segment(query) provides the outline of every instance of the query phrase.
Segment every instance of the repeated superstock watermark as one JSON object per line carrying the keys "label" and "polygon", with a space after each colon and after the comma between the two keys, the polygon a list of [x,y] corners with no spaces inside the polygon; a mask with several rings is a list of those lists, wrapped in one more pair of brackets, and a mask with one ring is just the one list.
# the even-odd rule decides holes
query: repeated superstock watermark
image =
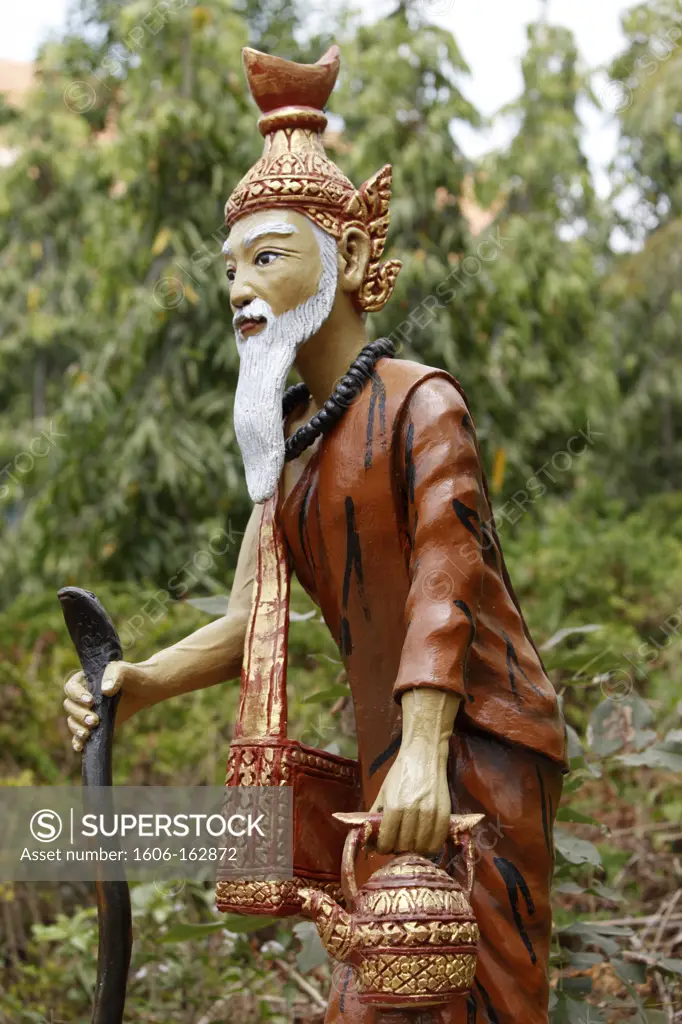
{"label": "repeated superstock watermark", "polygon": [[134,615],[123,621],[119,631],[121,646],[124,651],[132,647],[144,634],[149,627],[158,625],[165,617],[173,601],[180,600],[188,594],[191,586],[195,585],[217,565],[216,560],[226,554],[233,545],[237,543],[239,535],[233,531],[230,520],[226,529],[220,529],[212,534],[206,545],[185,561],[169,579],[165,589],[159,589],[143,603]]}
{"label": "repeated superstock watermark", "polygon": [[161,0],[130,30],[123,42],[115,44],[96,70],[89,73],[88,79],[78,79],[69,84],[64,91],[63,100],[67,109],[76,114],[84,114],[93,109],[97,101],[97,90],[92,80],[96,81],[108,92],[112,91],[104,80],[103,75],[120,79],[124,71],[135,64],[149,37],[157,36],[177,12],[188,5],[189,0]]}
{"label": "repeated superstock watermark", "polygon": [[519,520],[526,510],[543,497],[550,489],[546,481],[553,485],[557,483],[559,477],[571,471],[576,460],[585,455],[588,450],[594,446],[598,438],[605,436],[604,432],[594,430],[588,420],[587,425],[569,438],[565,444],[565,448],[557,450],[540,468],[534,471],[526,481],[524,488],[517,490],[511,498],[502,505],[495,508],[494,517],[499,531],[503,522],[509,522],[512,526]]}
{"label": "repeated superstock watermark", "polygon": [[17,498],[23,497],[23,489],[20,478],[31,473],[36,465],[36,461],[47,457],[54,448],[58,447],[58,441],[68,436],[56,430],[51,421],[48,427],[30,440],[25,449],[15,455],[5,466],[0,469],[0,502],[10,496],[11,490],[10,484],[14,485],[17,490]]}
{"label": "repeated superstock watermark", "polygon": [[[423,330],[437,318],[436,310],[445,309],[464,288],[483,271],[485,265],[495,262],[513,239],[502,234],[499,228],[495,228],[477,243],[475,253],[470,253],[463,257],[456,256],[454,269],[438,283],[435,289],[415,306],[408,315],[389,336],[399,353],[415,332]],[[229,233],[224,223],[211,233],[202,244],[193,250],[184,263],[174,259],[173,266],[189,280],[184,284],[179,276],[165,275],[156,282],[153,289],[153,298],[157,305],[166,311],[177,308],[188,294],[192,296],[193,286],[200,290],[206,280],[205,275],[216,259],[222,258],[223,245]]]}
{"label": "repeated superstock watermark", "polygon": [[389,337],[396,345],[401,346],[412,342],[415,331],[419,332],[427,328],[437,317],[437,311],[445,309],[461,291],[469,286],[471,281],[480,275],[486,265],[496,262],[505,249],[513,240],[511,236],[503,236],[499,228],[496,228],[478,242],[475,254],[470,253],[461,258],[457,257],[454,268],[435,288],[432,293],[425,297],[392,332]]}
{"label": "repeated superstock watermark", "polygon": [[164,310],[176,309],[186,297],[196,296],[194,285],[200,290],[206,281],[205,274],[214,262],[222,257],[222,248],[228,234],[227,226],[221,225],[197,248],[191,252],[186,261],[189,267],[179,260],[173,260],[173,266],[190,281],[184,283],[179,276],[171,276],[167,273],[156,282],[153,289],[153,298],[157,305]]}
{"label": "repeated superstock watermark", "polygon": [[574,681],[579,685],[582,678],[586,685],[598,684],[605,698],[615,702],[622,702],[628,699],[635,690],[636,679],[648,668],[652,668],[662,653],[672,647],[682,634],[682,603],[661,622],[655,631],[639,644],[635,651],[619,652],[611,646],[602,648],[580,667],[575,674]]}
{"label": "repeated superstock watermark", "polygon": [[[513,826],[502,822],[500,815],[496,813],[495,820],[488,818],[475,827],[471,835],[472,858],[474,865],[478,864],[485,855],[492,852],[508,832],[513,830]],[[462,876],[466,875],[465,863],[461,852],[457,851],[447,859],[445,867],[449,874],[459,872]]]}
{"label": "repeated superstock watermark", "polygon": [[602,107],[608,112],[614,114],[622,113],[632,105],[636,91],[643,86],[656,74],[660,67],[672,57],[682,37],[682,26],[672,26],[666,33],[650,40],[645,53],[637,58],[629,75],[623,79],[609,79],[598,92]]}

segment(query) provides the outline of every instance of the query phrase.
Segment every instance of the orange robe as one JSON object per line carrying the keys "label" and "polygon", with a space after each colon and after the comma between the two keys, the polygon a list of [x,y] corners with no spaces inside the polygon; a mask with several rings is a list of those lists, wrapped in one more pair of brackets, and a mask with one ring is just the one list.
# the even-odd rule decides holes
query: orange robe
{"label": "orange robe", "polygon": [[[409,688],[430,687],[452,691],[462,699],[453,735],[448,772],[454,811],[486,813],[478,842],[478,867],[473,902],[482,934],[473,995],[436,1016],[422,1009],[421,1016],[387,1015],[386,1020],[468,1024],[472,1022],[543,1024],[547,1019],[549,941],[551,932],[549,891],[553,862],[552,828],[566,763],[565,729],[555,693],[531,639],[508,576],[493,521],[473,423],[460,386],[447,373],[405,361],[381,359],[364,390],[317,449],[279,511],[296,576],[319,607],[344,659],[354,703],[365,806],[372,804],[401,744],[400,694]],[[350,972],[341,967],[327,1019],[345,1024],[375,1024],[382,1016],[358,1003]]]}

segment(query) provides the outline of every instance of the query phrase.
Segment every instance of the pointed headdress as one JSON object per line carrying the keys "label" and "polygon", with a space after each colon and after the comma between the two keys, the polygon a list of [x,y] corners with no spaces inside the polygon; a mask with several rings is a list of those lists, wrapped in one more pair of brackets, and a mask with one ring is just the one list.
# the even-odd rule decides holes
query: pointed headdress
{"label": "pointed headdress", "polygon": [[248,48],[243,48],[243,63],[250,90],[262,114],[257,125],[265,139],[263,155],[239,183],[227,201],[225,212],[228,229],[240,217],[268,208],[288,208],[300,212],[338,240],[347,226],[357,226],[370,237],[370,258],[364,280],[355,297],[360,310],[367,312],[380,310],[390,297],[401,263],[397,259],[381,263],[388,228],[392,172],[387,164],[357,190],[350,181],[326,155],[321,137],[328,121],[323,111],[335,84],[340,65],[340,50],[334,45],[313,65],[298,64]]}

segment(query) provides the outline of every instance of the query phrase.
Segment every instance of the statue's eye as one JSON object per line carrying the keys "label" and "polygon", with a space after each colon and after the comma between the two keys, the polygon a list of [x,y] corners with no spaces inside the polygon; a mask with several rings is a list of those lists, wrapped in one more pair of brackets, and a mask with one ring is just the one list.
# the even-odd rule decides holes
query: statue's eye
{"label": "statue's eye", "polygon": [[263,251],[256,256],[255,261],[256,265],[261,267],[270,265],[273,262],[278,258],[278,254],[270,251]]}
{"label": "statue's eye", "polygon": [[228,282],[232,283],[235,278],[235,269],[229,266],[226,271],[226,275]]}

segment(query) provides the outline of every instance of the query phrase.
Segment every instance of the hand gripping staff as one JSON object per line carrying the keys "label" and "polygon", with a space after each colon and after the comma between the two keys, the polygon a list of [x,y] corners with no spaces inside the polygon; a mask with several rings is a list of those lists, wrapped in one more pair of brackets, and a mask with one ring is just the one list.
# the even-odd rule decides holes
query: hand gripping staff
{"label": "hand gripping staff", "polygon": [[[78,655],[99,721],[85,745],[82,760],[82,779],[84,790],[84,804],[92,803],[92,795],[86,791],[91,787],[96,787],[97,811],[106,815],[113,812],[112,787],[112,753],[115,718],[120,692],[111,697],[103,696],[101,686],[105,668],[110,662],[122,659],[122,649],[113,623],[95,595],[81,588],[65,587],[58,592],[67,628]],[[132,946],[132,925],[129,887],[126,881],[108,881],[101,878],[96,881],[99,935],[97,979],[91,1024],[120,1024],[123,1020],[127,980]]]}

